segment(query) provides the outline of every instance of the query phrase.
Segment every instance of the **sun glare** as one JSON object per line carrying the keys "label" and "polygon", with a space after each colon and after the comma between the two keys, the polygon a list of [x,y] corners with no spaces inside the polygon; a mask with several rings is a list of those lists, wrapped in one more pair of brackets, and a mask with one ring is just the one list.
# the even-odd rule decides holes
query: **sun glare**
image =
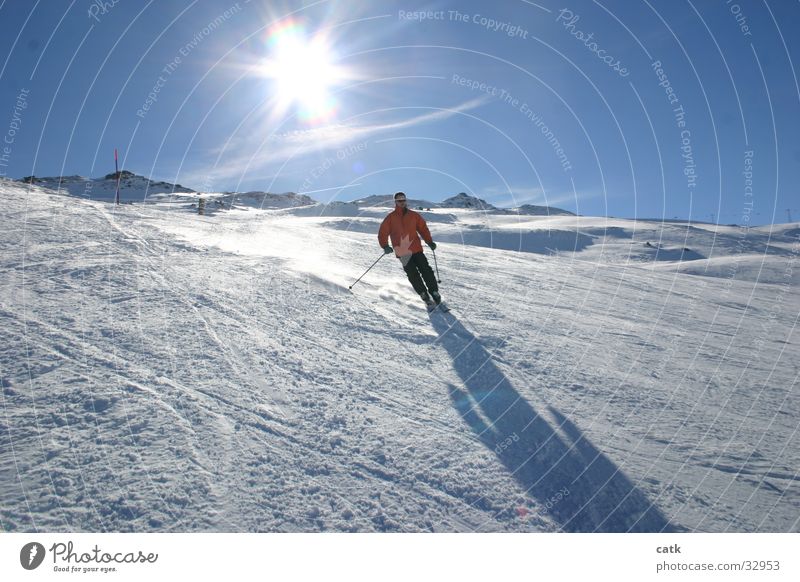
{"label": "sun glare", "polygon": [[300,24],[290,22],[270,31],[268,43],[271,54],[262,66],[263,74],[273,81],[274,96],[280,113],[284,113],[295,105],[299,117],[308,123],[330,119],[336,112],[337,103],[330,91],[343,77],[341,69],[334,64],[332,52],[325,37],[320,34],[309,38]]}

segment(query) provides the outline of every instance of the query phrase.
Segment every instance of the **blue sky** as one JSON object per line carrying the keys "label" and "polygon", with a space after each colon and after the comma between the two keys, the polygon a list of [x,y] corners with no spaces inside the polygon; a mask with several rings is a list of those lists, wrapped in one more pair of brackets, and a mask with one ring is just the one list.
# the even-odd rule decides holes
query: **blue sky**
{"label": "blue sky", "polygon": [[791,27],[800,21],[800,3],[743,1],[596,1],[409,2],[117,1],[41,2],[8,0],[0,3],[0,111],[0,174],[11,177],[69,175],[99,176],[113,171],[113,150],[118,147],[124,169],[202,190],[253,190],[310,192],[318,200],[346,200],[403,190],[411,196],[437,201],[463,191],[504,206],[526,203],[548,204],[584,214],[759,224],[798,219],[800,90],[795,65],[800,62],[800,42]]}

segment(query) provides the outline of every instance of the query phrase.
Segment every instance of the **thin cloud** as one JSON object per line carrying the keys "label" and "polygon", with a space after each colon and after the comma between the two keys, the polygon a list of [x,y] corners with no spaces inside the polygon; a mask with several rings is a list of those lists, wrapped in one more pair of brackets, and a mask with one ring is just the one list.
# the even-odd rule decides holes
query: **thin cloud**
{"label": "thin cloud", "polygon": [[[554,207],[564,203],[576,203],[575,194],[571,191],[567,191],[555,193],[548,193],[547,197],[540,187],[511,187],[511,193],[506,189],[492,187],[484,190],[483,198],[494,197],[493,204],[499,207],[513,207],[520,206],[524,204],[530,204]],[[587,191],[578,191],[578,202],[597,197],[599,193]]]}
{"label": "thin cloud", "polygon": [[[296,162],[308,154],[349,144],[362,142],[373,136],[445,120],[465,111],[475,109],[488,101],[488,97],[482,96],[451,108],[434,110],[401,121],[360,126],[356,125],[341,124],[271,135],[257,141],[249,136],[230,141],[227,147],[210,151],[212,155],[221,159],[220,165],[211,172],[215,180],[223,180],[243,177],[245,173],[263,172],[263,166],[291,161]],[[386,111],[395,111],[399,108],[394,108]]]}

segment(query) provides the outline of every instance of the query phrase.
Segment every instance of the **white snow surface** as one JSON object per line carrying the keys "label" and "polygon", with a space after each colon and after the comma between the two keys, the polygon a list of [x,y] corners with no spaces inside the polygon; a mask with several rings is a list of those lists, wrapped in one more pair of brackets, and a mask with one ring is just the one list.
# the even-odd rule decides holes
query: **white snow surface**
{"label": "white snow surface", "polygon": [[800,224],[745,228],[569,216],[547,217],[496,215],[460,208],[424,212],[433,234],[442,293],[452,312],[428,314],[394,258],[386,255],[351,291],[347,289],[381,254],[375,234],[385,210],[350,206],[273,210],[231,209],[200,216],[190,202],[116,205],[0,180],[3,218],[0,293],[0,403],[0,526],[5,531],[382,531],[583,532],[606,531],[797,531],[800,516],[798,350]]}

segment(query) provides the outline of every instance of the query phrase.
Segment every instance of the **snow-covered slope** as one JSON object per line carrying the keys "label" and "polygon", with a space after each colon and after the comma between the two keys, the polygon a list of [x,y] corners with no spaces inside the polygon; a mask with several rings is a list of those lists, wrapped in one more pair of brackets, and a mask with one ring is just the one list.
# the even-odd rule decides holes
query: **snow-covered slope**
{"label": "snow-covered slope", "polygon": [[[334,216],[294,210],[237,210],[200,217],[168,204],[114,206],[2,181],[4,229],[0,230],[0,299],[2,407],[0,418],[0,528],[14,531],[797,531],[800,500],[798,413],[798,225],[745,230],[580,217],[519,217],[445,208],[426,213],[434,238],[442,291],[452,313],[428,316],[393,257],[384,257],[350,293],[347,288],[380,254],[374,231],[383,211]],[[693,260],[678,260],[690,248]]]}

